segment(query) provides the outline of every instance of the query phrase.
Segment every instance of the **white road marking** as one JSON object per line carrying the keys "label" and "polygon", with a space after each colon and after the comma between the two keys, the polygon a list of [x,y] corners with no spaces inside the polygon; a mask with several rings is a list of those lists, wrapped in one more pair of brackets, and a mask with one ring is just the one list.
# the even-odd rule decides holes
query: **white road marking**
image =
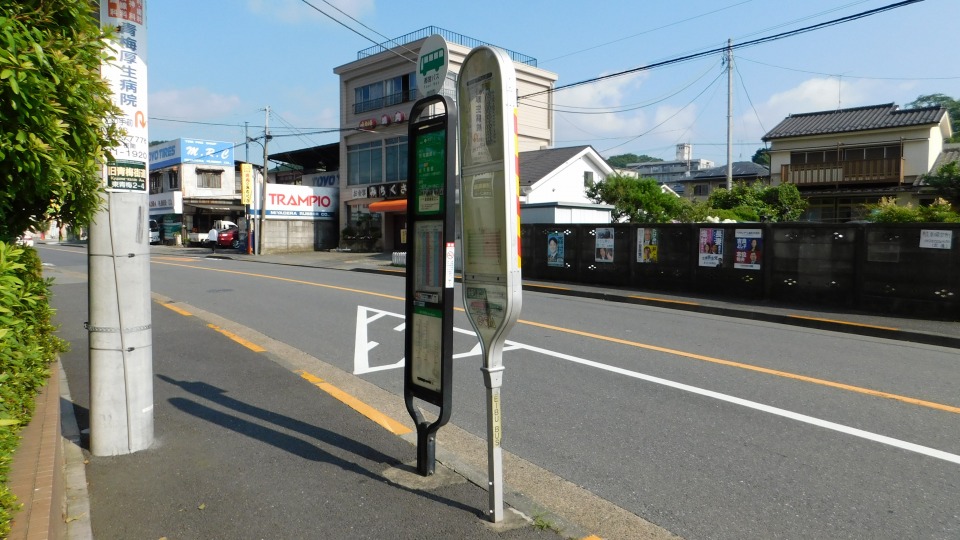
{"label": "white road marking", "polygon": [[[514,350],[524,350],[579,364],[590,367],[730,403],[856,437],[957,464],[960,464],[960,455],[947,452],[807,415],[698,387],[554,351],[506,340],[503,352]],[[354,374],[358,374],[402,368],[405,360],[389,365],[370,367],[367,352],[373,347],[367,347],[367,324],[386,316],[396,317],[403,319],[402,315],[370,308],[358,307],[357,328],[357,346],[355,350]],[[482,353],[478,342],[470,351],[453,355],[454,359],[478,356]],[[455,328],[454,332],[476,337],[475,331]],[[366,316],[367,312],[375,312],[373,317]],[[399,331],[400,325],[394,329]]]}

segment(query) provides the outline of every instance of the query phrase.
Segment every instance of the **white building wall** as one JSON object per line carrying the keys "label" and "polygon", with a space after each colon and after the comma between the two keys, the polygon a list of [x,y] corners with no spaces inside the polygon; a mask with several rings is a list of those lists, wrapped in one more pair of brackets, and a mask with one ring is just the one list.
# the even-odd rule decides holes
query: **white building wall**
{"label": "white building wall", "polygon": [[581,157],[553,175],[542,180],[533,186],[526,198],[526,203],[543,203],[560,201],[585,204],[593,202],[586,195],[584,183],[584,172],[591,172],[595,182],[606,180],[606,172],[590,160]]}

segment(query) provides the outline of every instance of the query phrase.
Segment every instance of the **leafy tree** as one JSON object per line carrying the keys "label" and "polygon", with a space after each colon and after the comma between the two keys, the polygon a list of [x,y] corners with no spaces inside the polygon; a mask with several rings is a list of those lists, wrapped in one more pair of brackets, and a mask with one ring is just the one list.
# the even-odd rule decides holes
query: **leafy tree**
{"label": "leafy tree", "polygon": [[774,221],[788,221],[797,219],[803,212],[807,205],[794,184],[781,184],[777,186],[769,186],[759,182],[748,184],[744,182],[738,182],[729,190],[722,188],[718,189],[711,193],[707,202],[712,209],[731,210],[743,221],[769,220]]}
{"label": "leafy tree", "polygon": [[960,208],[960,163],[955,161],[942,165],[935,173],[924,175],[923,178],[927,184],[935,188],[937,193],[949,201],[955,207]]}
{"label": "leafy tree", "polygon": [[662,161],[661,159],[646,155],[638,155],[629,153],[613,156],[606,159],[607,163],[612,167],[624,168],[628,165],[634,163],[658,162]]}
{"label": "leafy tree", "polygon": [[769,167],[771,159],[768,149],[762,147],[757,149],[757,150],[752,157],[751,161],[757,164]]}
{"label": "leafy tree", "polygon": [[960,142],[960,101],[944,94],[936,93],[937,94],[920,95],[913,101],[906,105],[907,108],[915,108],[937,106],[942,106],[947,109],[954,134],[947,142]]}
{"label": "leafy tree", "polygon": [[672,194],[662,192],[660,184],[655,180],[648,178],[636,178],[618,175],[610,175],[603,182],[598,182],[587,188],[586,195],[597,203],[609,204],[615,207],[612,213],[614,221],[627,221],[633,223],[657,223],[668,222],[680,217],[690,203]]}
{"label": "leafy tree", "polygon": [[9,239],[51,218],[79,226],[89,223],[101,203],[99,175],[102,157],[109,148],[119,145],[123,130],[112,120],[121,112],[112,104],[110,88],[99,74],[107,37],[91,14],[91,2],[83,0],[20,0],[15,2],[0,2],[0,240]]}

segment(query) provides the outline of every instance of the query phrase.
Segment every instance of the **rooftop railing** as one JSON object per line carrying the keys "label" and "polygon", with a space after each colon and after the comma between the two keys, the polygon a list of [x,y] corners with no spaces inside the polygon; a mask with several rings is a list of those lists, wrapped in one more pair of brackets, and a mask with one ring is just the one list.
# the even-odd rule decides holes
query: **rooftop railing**
{"label": "rooftop railing", "polygon": [[[483,45],[494,46],[489,43],[434,26],[429,26],[392,40],[358,51],[358,60],[388,51],[393,48],[400,47],[435,34],[441,35],[446,41],[471,48]],[[506,52],[513,61],[537,68],[537,60],[532,57],[500,47]]]}

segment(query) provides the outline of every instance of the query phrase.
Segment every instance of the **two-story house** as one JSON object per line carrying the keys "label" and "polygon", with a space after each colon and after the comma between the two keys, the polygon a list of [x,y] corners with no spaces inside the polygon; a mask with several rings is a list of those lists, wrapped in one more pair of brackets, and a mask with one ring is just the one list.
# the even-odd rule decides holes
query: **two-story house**
{"label": "two-story house", "polygon": [[944,139],[950,137],[952,133],[947,110],[941,107],[902,109],[891,103],[879,105],[789,115],[762,138],[770,146],[771,184],[793,183],[810,205],[802,219],[826,222],[842,222],[857,219],[864,204],[877,203],[881,197],[895,197],[902,203],[918,204],[927,196],[919,178],[931,171],[944,146]]}
{"label": "two-story house", "polygon": [[[441,93],[455,98],[456,78],[463,61],[472,48],[485,42],[436,27],[428,27],[358,52],[356,60],[335,68],[334,73],[339,76],[340,84],[340,227],[374,227],[381,232],[383,250],[400,249],[405,240],[406,220],[407,143],[408,117],[414,103],[424,95],[417,87],[416,70],[420,47],[429,36],[439,34],[446,40],[448,51],[448,73]],[[540,94],[530,99],[521,100],[518,107],[518,143],[520,152],[553,146],[553,98],[550,92],[558,77],[554,73],[538,68],[536,58],[507,50],[515,68],[519,95]]]}

